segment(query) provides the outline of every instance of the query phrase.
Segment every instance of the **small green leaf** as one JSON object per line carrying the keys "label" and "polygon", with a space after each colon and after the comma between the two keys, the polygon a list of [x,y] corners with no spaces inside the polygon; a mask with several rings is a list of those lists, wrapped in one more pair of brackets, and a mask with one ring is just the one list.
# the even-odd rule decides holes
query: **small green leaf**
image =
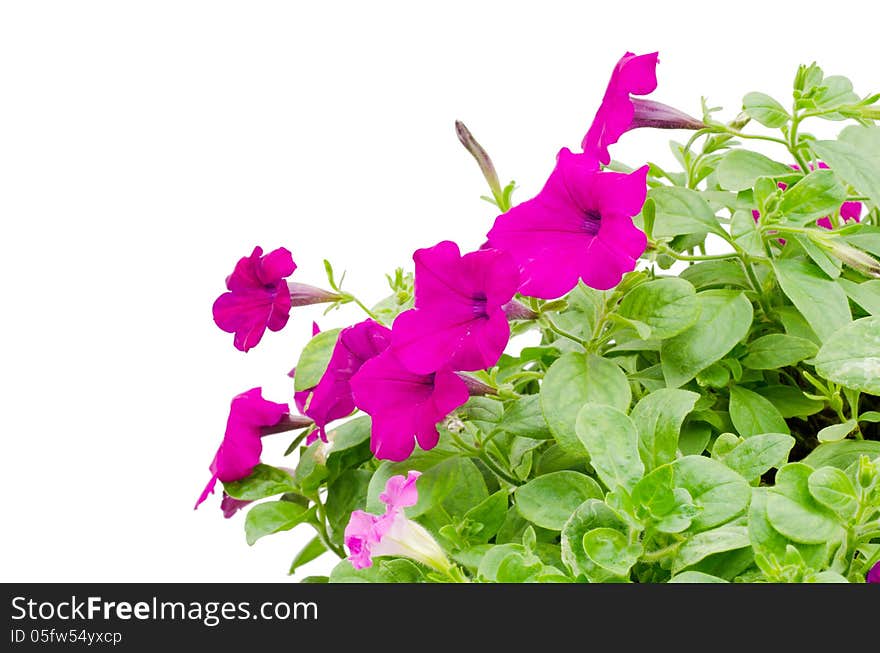
{"label": "small green leaf", "polygon": [[373,566],[362,569],[354,569],[349,560],[342,560],[332,570],[329,577],[329,583],[416,583],[425,581],[424,575],[418,566],[409,560],[398,558],[393,559],[375,560]]}
{"label": "small green leaf", "polygon": [[628,528],[622,518],[603,501],[599,498],[589,499],[576,508],[563,526],[560,539],[562,560],[574,576],[583,575],[592,582],[602,582],[612,576],[609,572],[600,567],[587,556],[583,544],[583,540],[586,533],[594,529],[602,527],[615,529],[623,534],[627,532]]}
{"label": "small green leaf", "polygon": [[858,511],[860,502],[858,493],[846,473],[839,469],[832,467],[821,467],[813,472],[809,477],[808,484],[810,494],[820,503],[833,511],[846,520],[852,519]]}
{"label": "small green leaf", "polygon": [[320,333],[311,339],[303,349],[296,367],[296,372],[294,378],[294,388],[297,392],[310,389],[317,385],[326,370],[341,329],[331,329]]}
{"label": "small green leaf", "polygon": [[843,441],[821,444],[803,459],[803,462],[816,469],[826,466],[831,466],[840,469],[846,469],[862,455],[866,455],[872,458],[880,456],[880,442],[867,440],[841,440]]}
{"label": "small green leaf", "polygon": [[843,423],[830,425],[821,429],[817,434],[817,438],[821,443],[830,442],[835,442],[843,439],[856,428],[857,424],[856,420],[849,420]]}
{"label": "small green leaf", "polygon": [[557,442],[570,453],[585,455],[585,450],[575,432],[575,425],[579,411],[586,403],[608,405],[626,412],[631,400],[631,391],[626,375],[615,362],[592,354],[570,353],[564,355],[551,365],[545,376],[540,391],[541,403],[545,419]]}
{"label": "small green leaf", "polygon": [[859,319],[844,326],[837,332],[830,334],[815,358],[816,371],[823,377],[838,384],[870,394],[880,395],[880,316],[872,316]]}
{"label": "small green leaf", "polygon": [[790,116],[781,104],[768,95],[758,92],[751,92],[746,94],[743,100],[743,110],[747,115],[763,125],[772,128],[777,128],[781,127],[789,122]]}
{"label": "small green leaf", "polygon": [[814,355],[818,352],[818,348],[812,341],[784,334],[771,334],[755,339],[749,343],[746,356],[742,360],[743,365],[752,369],[775,369],[795,364]]}
{"label": "small green leaf", "polygon": [[809,173],[794,186],[790,186],[785,192],[779,207],[787,224],[805,225],[812,221],[835,212],[847,196],[846,189],[837,179],[835,175],[831,170],[820,169]]}
{"label": "small green leaf", "polygon": [[298,568],[314,560],[327,551],[327,549],[319,537],[316,536],[306,544],[300,552],[296,555],[289,568],[288,575],[293,575]]}
{"label": "small green leaf", "polygon": [[245,522],[246,538],[248,545],[252,545],[262,537],[279,532],[289,530],[311,518],[314,513],[314,508],[309,509],[301,504],[287,501],[273,501],[257,504],[248,511]]}
{"label": "small green leaf", "polygon": [[639,456],[638,443],[638,433],[635,425],[626,414],[610,406],[587,404],[580,410],[576,424],[576,432],[578,437],[590,456],[590,462],[605,485],[612,490],[619,486],[631,490],[644,473],[644,466]]}
{"label": "small green leaf", "polygon": [[810,141],[810,147],[817,156],[826,162],[834,173],[857,189],[857,191],[869,197],[875,206],[880,206],[880,128],[873,126],[857,126],[853,125],[844,129],[838,141]]}
{"label": "small green leaf", "polygon": [[503,489],[494,493],[465,513],[465,519],[477,523],[483,526],[470,539],[481,542],[486,542],[496,534],[503,524],[507,515],[508,505],[508,491]]}
{"label": "small green leaf", "polygon": [[663,341],[661,348],[662,373],[670,387],[678,387],[695,377],[697,373],[724,357],[737,343],[745,337],[752,323],[753,313],[752,305],[742,292],[731,290],[708,290],[698,294],[701,306],[700,320],[687,330],[672,338]]}
{"label": "small green leaf", "polygon": [[728,583],[729,581],[712,575],[697,571],[689,570],[677,574],[669,580],[669,583],[693,583],[697,584],[716,583]]}
{"label": "small green leaf", "polygon": [[784,418],[800,417],[804,418],[819,412],[825,407],[825,402],[807,397],[801,389],[796,387],[783,385],[770,385],[761,388],[761,394],[773,404]]}
{"label": "small green leaf", "polygon": [[520,514],[529,521],[544,528],[560,531],[575,509],[588,498],[603,498],[603,493],[597,482],[588,476],[572,471],[558,471],[538,477],[517,488],[515,492],[516,507]]}
{"label": "small green leaf", "polygon": [[616,576],[625,577],[631,568],[637,561],[643,550],[640,544],[629,544],[626,537],[616,529],[603,527],[594,529],[585,534],[583,540],[584,549],[588,557],[597,565],[609,571]]}

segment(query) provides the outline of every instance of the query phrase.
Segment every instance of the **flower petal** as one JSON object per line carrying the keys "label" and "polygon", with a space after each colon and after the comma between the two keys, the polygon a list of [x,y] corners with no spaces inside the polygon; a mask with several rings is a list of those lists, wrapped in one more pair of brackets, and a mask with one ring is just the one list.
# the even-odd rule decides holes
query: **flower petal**
{"label": "flower petal", "polygon": [[285,248],[281,247],[274,250],[266,255],[261,259],[256,267],[256,275],[262,284],[267,285],[276,283],[285,278],[293,274],[297,267],[293,260],[291,252]]}
{"label": "flower petal", "polygon": [[406,476],[400,475],[391,476],[386,483],[384,492],[379,495],[379,499],[388,506],[391,510],[412,506],[416,504],[418,500],[418,492],[416,486],[417,479],[421,476],[421,472],[417,471],[409,471]]}

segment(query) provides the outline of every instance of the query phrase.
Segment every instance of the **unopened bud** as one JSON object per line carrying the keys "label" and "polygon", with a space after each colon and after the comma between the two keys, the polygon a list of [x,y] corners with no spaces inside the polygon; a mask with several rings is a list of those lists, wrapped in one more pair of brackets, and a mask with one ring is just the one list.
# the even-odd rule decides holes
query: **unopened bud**
{"label": "unopened bud", "polygon": [[508,320],[532,320],[537,319],[538,314],[527,306],[516,300],[512,300],[502,306],[502,307]]}
{"label": "unopened bud", "polygon": [[880,278],[880,261],[869,254],[859,249],[838,240],[831,242],[830,249],[831,253],[844,263],[869,277]]}
{"label": "unopened bud", "polygon": [[698,130],[707,127],[703,122],[671,106],[655,101],[638,98],[630,98],[634,109],[634,114],[630,125],[630,129],[642,127],[648,127],[666,129],[687,129]]}
{"label": "unopened bud", "polygon": [[260,429],[261,436],[263,436],[300,429],[310,427],[314,423],[310,418],[299,415],[287,414],[276,424],[271,426],[265,426]]}
{"label": "unopened bud", "polygon": [[497,395],[497,390],[493,387],[480,381],[476,378],[466,373],[456,372],[457,376],[464,381],[470,396],[474,396]]}
{"label": "unopened bud", "polygon": [[498,176],[490,157],[483,147],[478,143],[465,125],[460,121],[456,121],[455,126],[458,139],[477,162],[483,175],[497,201],[502,197],[502,191]]}

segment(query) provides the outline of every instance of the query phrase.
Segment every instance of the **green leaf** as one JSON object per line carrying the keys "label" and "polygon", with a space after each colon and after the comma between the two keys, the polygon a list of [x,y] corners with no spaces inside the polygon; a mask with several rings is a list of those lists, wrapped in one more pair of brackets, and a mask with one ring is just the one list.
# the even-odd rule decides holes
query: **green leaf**
{"label": "green leaf", "polygon": [[743,100],[743,110],[747,115],[763,125],[772,128],[777,128],[781,127],[789,122],[790,116],[782,105],[770,96],[759,92],[751,92],[746,94]]}
{"label": "green leaf", "polygon": [[664,278],[640,284],[626,294],[617,309],[620,315],[631,320],[636,320],[645,324],[651,329],[651,337],[658,339],[670,338],[693,325],[699,317],[700,307],[694,288],[689,282],[679,278]]}
{"label": "green leaf", "polygon": [[679,436],[684,419],[693,409],[699,395],[685,390],[663,388],[645,395],[634,407],[630,416],[638,431],[638,450],[646,470],[652,470],[675,459]]}
{"label": "green leaf", "polygon": [[578,413],[586,403],[608,405],[626,412],[631,400],[631,390],[625,373],[613,362],[595,355],[573,352],[562,356],[548,369],[540,389],[541,404],[546,421],[557,442],[570,453],[586,455],[586,451],[576,435],[575,426]]}
{"label": "green leaf", "polygon": [[880,315],[880,279],[871,280],[860,283],[856,283],[846,279],[841,278],[836,281],[844,290],[848,297],[870,314],[876,316]]}
{"label": "green leaf", "polygon": [[844,326],[838,331],[828,336],[815,358],[816,370],[821,376],[840,385],[874,395],[880,395],[880,316],[871,316],[859,319]]}
{"label": "green leaf", "polygon": [[[526,437],[534,439],[548,439],[552,437],[541,407],[540,396],[536,395],[526,395],[514,402],[507,403],[499,428],[512,435]],[[492,402],[498,404],[497,400]]]}
{"label": "green leaf", "polygon": [[830,466],[845,470],[863,454],[872,458],[880,456],[880,442],[867,440],[858,441],[852,440],[841,440],[843,441],[821,444],[805,457],[802,462],[816,469],[826,466]]}
{"label": "green leaf", "polygon": [[374,564],[370,567],[358,570],[354,568],[348,560],[341,560],[331,572],[329,578],[329,583],[411,583],[424,582],[424,575],[417,565],[407,559],[397,558],[384,560],[374,560]]}
{"label": "green leaf", "polygon": [[840,424],[835,424],[822,428],[817,434],[817,439],[822,443],[842,440],[857,427],[857,420],[849,420]]}
{"label": "green leaf", "polygon": [[331,329],[320,333],[311,339],[303,349],[296,367],[296,372],[294,378],[294,388],[297,392],[310,389],[317,385],[326,370],[341,329]]}
{"label": "green leaf", "polygon": [[784,418],[801,417],[803,418],[821,411],[825,406],[824,402],[807,397],[802,390],[796,387],[783,385],[770,385],[761,388],[761,394],[772,403]]}
{"label": "green leaf", "polygon": [[640,544],[630,544],[624,534],[612,528],[603,527],[594,529],[586,533],[583,538],[583,547],[590,560],[600,567],[607,570],[616,576],[625,577],[631,568],[638,560],[643,551]]}
{"label": "green leaf", "polygon": [[471,536],[472,541],[487,542],[499,531],[506,518],[508,509],[508,491],[503,489],[492,494],[468,511],[463,517],[467,520],[480,524],[481,528]]}
{"label": "green leaf", "polygon": [[331,480],[344,470],[355,467],[372,458],[372,454],[370,450],[371,420],[368,415],[361,415],[334,428],[328,432],[328,437],[333,441],[326,459],[326,464]]}
{"label": "green leaf", "polygon": [[697,373],[724,357],[734,346],[746,336],[752,323],[753,313],[752,305],[741,291],[730,290],[709,290],[697,294],[701,307],[700,320],[684,332],[662,343],[661,356],[663,373],[669,387],[678,387],[695,377]]}
{"label": "green leaf", "polygon": [[748,506],[751,495],[751,488],[743,477],[718,461],[702,456],[697,455],[680,457],[673,463],[675,483],[676,487],[686,489],[690,494],[694,504],[702,510],[693,520],[690,530],[694,532],[708,530],[731,520],[744,512]]}
{"label": "green leaf", "polygon": [[829,548],[835,543],[808,544],[794,543],[774,528],[768,518],[767,507],[769,488],[757,487],[753,491],[749,512],[748,525],[751,544],[756,554],[775,557],[779,562],[784,558],[789,547],[793,545],[807,565],[818,568],[826,566]]}
{"label": "green leaf", "polygon": [[741,361],[744,366],[753,369],[775,369],[795,364],[805,359],[813,356],[818,352],[818,348],[812,341],[784,334],[772,334],[756,338],[748,344],[746,356]]}
{"label": "green leaf", "polygon": [[576,424],[576,432],[578,437],[590,456],[590,462],[605,485],[612,490],[619,486],[631,490],[644,473],[644,466],[639,456],[638,441],[638,433],[635,425],[626,414],[610,406],[587,404],[580,410]]}
{"label": "green leaf", "polygon": [[[854,93],[851,81],[844,76],[832,75],[824,78],[822,82],[822,86],[818,88],[813,100],[818,109],[827,110],[849,104],[859,103],[860,97]],[[840,119],[844,118],[839,114],[835,114]],[[824,117],[829,118],[828,114]]]}
{"label": "green leaf", "polygon": [[720,224],[709,204],[696,191],[679,187],[662,186],[649,189],[647,196],[653,200],[655,209],[653,234],[656,239],[669,238],[684,234],[697,234],[714,233],[726,238],[727,234]]}
{"label": "green leaf", "polygon": [[674,484],[674,473],[671,464],[665,464],[655,469],[643,477],[634,487],[632,493],[633,504],[644,509],[649,514],[659,518],[667,514],[675,507]]}
{"label": "green leaf", "polygon": [[238,481],[224,483],[224,491],[231,497],[242,500],[252,501],[299,490],[289,472],[263,464],[258,464],[249,476]]}
{"label": "green leaf", "polygon": [[679,573],[672,578],[667,582],[675,584],[678,583],[694,583],[698,584],[717,583],[728,583],[729,581],[712,575],[697,571],[690,570]]}
{"label": "green leaf", "polygon": [[730,391],[730,402],[729,409],[730,417],[739,435],[746,438],[759,434],[770,433],[790,433],[788,426],[779,412],[771,402],[757,393],[739,386],[733,386]]}
{"label": "green leaf", "polygon": [[750,289],[750,284],[741,265],[737,262],[725,260],[706,261],[693,264],[681,271],[680,278],[687,280],[698,290],[702,290],[710,288],[722,288],[729,286],[735,288]]}
{"label": "green leaf", "polygon": [[335,481],[328,485],[326,504],[326,511],[333,541],[339,544],[343,542],[343,534],[353,511],[365,509],[368,489],[372,475],[369,470],[357,469],[344,471]]}
{"label": "green leaf", "polygon": [[672,563],[672,573],[675,574],[699,562],[705,558],[714,554],[748,547],[750,543],[748,529],[744,526],[734,526],[728,525],[722,527],[698,533],[690,538],[679,550]]}
{"label": "green leaf", "polygon": [[293,575],[297,569],[314,560],[327,551],[327,549],[319,537],[316,536],[306,544],[294,558],[288,571],[288,575]]}
{"label": "green leaf", "polygon": [[789,187],[784,193],[779,207],[787,224],[805,225],[810,222],[837,211],[847,196],[846,190],[831,170],[820,169],[812,171],[794,185]]}
{"label": "green leaf", "polygon": [[795,441],[790,435],[778,433],[767,433],[752,436],[738,444],[724,458],[724,464],[731,468],[750,482],[758,479],[771,468],[778,467],[785,463]]}
{"label": "green leaf", "polygon": [[823,342],[833,334],[851,322],[851,315],[848,301],[843,289],[820,271],[814,264],[794,259],[774,259],[773,265],[780,287],[807,321]]}
{"label": "green leaf", "polygon": [[678,449],[683,455],[702,454],[706,449],[711,439],[713,431],[710,425],[706,423],[698,421],[691,421],[683,425],[678,440]]}
{"label": "green leaf", "polygon": [[736,191],[751,189],[759,177],[788,178],[800,175],[786,164],[780,163],[756,152],[742,149],[733,149],[723,157],[716,170],[715,175],[720,186],[725,189]]}
{"label": "green leaf", "polygon": [[515,492],[516,507],[520,514],[529,521],[537,525],[551,530],[560,531],[575,509],[587,499],[603,497],[603,493],[597,482],[588,476],[572,471],[560,471],[540,476],[517,488]]}
{"label": "green leaf", "polygon": [[252,545],[262,537],[279,532],[289,530],[311,518],[314,513],[314,508],[309,509],[301,504],[287,501],[273,501],[257,504],[248,511],[245,522],[246,538],[248,545]]}
{"label": "green leaf", "polygon": [[854,187],[858,192],[867,196],[875,206],[880,206],[880,128],[873,126],[857,126],[853,125],[844,129],[838,141],[812,141],[809,146],[817,156],[826,162],[834,173]]}
{"label": "green leaf", "polygon": [[590,558],[586,554],[583,543],[584,537],[586,533],[597,528],[612,528],[624,534],[628,531],[627,525],[617,513],[606,505],[601,499],[589,499],[575,509],[563,527],[560,540],[562,560],[574,576],[583,575],[592,582],[602,582],[610,578],[612,574],[600,567]]}
{"label": "green leaf", "polygon": [[808,544],[824,543],[839,536],[841,529],[835,514],[814,499],[810,493],[808,480],[813,471],[808,465],[801,463],[790,463],[780,468],[776,476],[776,485],[769,490],[767,497],[767,517],[773,528],[783,535],[797,542]]}
{"label": "green leaf", "polygon": [[839,469],[826,466],[815,470],[808,478],[809,493],[822,505],[832,510],[843,519],[850,520],[855,516],[859,508],[859,495],[846,473]]}

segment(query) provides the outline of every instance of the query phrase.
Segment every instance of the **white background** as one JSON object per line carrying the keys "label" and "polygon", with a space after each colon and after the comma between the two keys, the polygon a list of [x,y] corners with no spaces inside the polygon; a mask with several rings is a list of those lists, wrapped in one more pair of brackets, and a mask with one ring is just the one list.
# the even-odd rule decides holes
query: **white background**
{"label": "white background", "polygon": [[[259,244],[267,250],[286,245],[300,266],[293,279],[322,285],[322,257],[348,270],[347,287],[371,302],[383,296],[383,273],[410,263],[412,249],[453,238],[465,249],[477,248],[494,217],[478,169],[456,140],[452,121],[462,118],[492,155],[503,181],[517,180],[519,202],[539,190],[561,145],[577,148],[601,97],[612,66],[625,51],[661,51],[656,98],[699,116],[701,94],[733,118],[746,91],[763,90],[786,101],[796,64],[816,60],[829,72],[849,75],[860,94],[880,90],[876,51],[876,17],[843,2],[830,3],[696,2],[419,2],[31,2],[0,4],[0,199],[2,304],[0,366],[3,499],[0,580],[149,581],[276,580],[288,582],[287,567],[298,546],[311,536],[307,526],[246,546],[241,515],[223,520],[217,493],[195,513],[191,507],[209,476],[207,467],[222,436],[230,397],[259,384],[270,400],[289,401],[292,383],[287,377],[316,317],[325,329],[360,319],[354,309],[320,317],[320,310],[295,310],[285,331],[267,334],[257,348],[243,355],[211,321],[211,307],[235,261]],[[625,135],[613,155],[631,164],[672,162],[665,143],[672,134],[641,130]],[[265,439],[264,461],[281,465],[286,436]],[[333,563],[327,556],[304,570],[319,574]]]}

